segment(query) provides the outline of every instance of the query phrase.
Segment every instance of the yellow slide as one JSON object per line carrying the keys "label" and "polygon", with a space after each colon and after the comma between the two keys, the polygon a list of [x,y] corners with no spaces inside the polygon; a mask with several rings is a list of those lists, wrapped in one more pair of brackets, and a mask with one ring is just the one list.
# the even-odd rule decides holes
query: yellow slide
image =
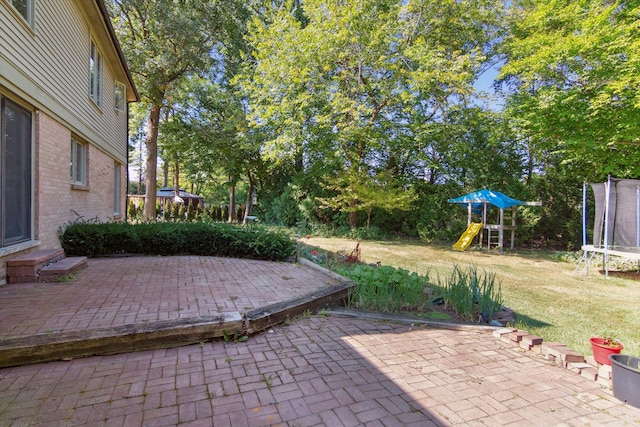
{"label": "yellow slide", "polygon": [[465,251],[470,245],[473,239],[479,232],[482,228],[483,224],[479,223],[471,222],[464,233],[460,237],[458,241],[453,246],[453,250],[461,251]]}

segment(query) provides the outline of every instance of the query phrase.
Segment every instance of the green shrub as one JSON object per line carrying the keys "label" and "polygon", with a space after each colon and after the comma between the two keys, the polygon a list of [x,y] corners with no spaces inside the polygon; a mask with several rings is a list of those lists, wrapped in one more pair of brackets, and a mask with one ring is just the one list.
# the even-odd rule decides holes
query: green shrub
{"label": "green shrub", "polygon": [[390,312],[415,311],[422,311],[430,304],[424,292],[425,287],[428,283],[428,274],[422,275],[399,268],[387,266],[376,267],[363,264],[355,264],[352,268],[346,267],[338,268],[338,272],[354,281],[356,285],[350,297],[349,306],[377,311]]}
{"label": "green shrub", "polygon": [[133,201],[131,200],[129,200],[128,207],[128,214],[129,218],[136,218],[138,214],[138,210]]}
{"label": "green shrub", "polygon": [[485,272],[479,273],[477,267],[468,267],[465,271],[456,266],[450,276],[443,280],[438,280],[438,285],[429,284],[429,274],[422,275],[399,268],[384,266],[378,267],[362,264],[356,264],[352,266],[342,265],[335,270],[340,274],[353,280],[355,284],[349,299],[349,306],[352,307],[385,312],[402,312],[406,311],[418,313],[427,311],[432,303],[425,294],[425,286],[429,286],[441,295],[447,307],[452,308],[461,320],[490,322],[494,314],[502,309],[503,303],[500,284],[496,282],[495,274]]}
{"label": "green shrub", "polygon": [[273,223],[281,224],[288,227],[293,227],[302,219],[302,215],[300,208],[296,199],[295,190],[291,185],[288,185],[280,195],[273,199],[273,203],[270,205],[269,214],[269,218],[275,222]]}
{"label": "green shrub", "polygon": [[368,230],[366,227],[362,227],[351,229],[348,225],[336,226],[317,224],[310,225],[306,223],[300,223],[296,228],[297,234],[311,234],[323,237],[335,237],[352,239],[357,240],[384,240],[393,237],[390,233],[385,232],[377,227],[370,227]]}
{"label": "green shrub", "polygon": [[221,256],[281,261],[293,255],[295,246],[291,238],[283,234],[256,227],[241,227],[224,224],[216,224],[173,222],[131,224],[121,222],[111,223],[74,223],[60,231],[60,239],[66,254],[70,256],[101,256],[128,253],[162,255],[191,254],[196,255]]}

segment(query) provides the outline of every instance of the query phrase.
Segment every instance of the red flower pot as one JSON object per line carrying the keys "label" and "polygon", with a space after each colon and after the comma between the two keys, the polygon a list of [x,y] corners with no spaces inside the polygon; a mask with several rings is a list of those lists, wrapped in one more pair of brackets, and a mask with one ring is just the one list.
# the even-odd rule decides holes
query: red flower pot
{"label": "red flower pot", "polygon": [[599,338],[595,337],[590,339],[591,344],[594,358],[596,362],[607,365],[611,365],[611,361],[609,359],[609,355],[614,354],[619,354],[623,348],[623,344],[611,344],[604,338]]}

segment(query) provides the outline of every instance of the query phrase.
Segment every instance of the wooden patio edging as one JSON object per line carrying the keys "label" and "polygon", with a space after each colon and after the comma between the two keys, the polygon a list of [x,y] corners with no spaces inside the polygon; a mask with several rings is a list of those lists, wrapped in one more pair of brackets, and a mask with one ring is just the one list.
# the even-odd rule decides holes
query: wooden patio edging
{"label": "wooden patio edging", "polygon": [[35,334],[31,336],[17,337],[0,340],[0,367],[6,367],[100,355],[106,355],[162,348],[170,348],[219,339],[235,339],[257,333],[308,312],[315,312],[321,309],[343,304],[348,297],[352,282],[343,282],[308,294],[304,296],[250,311],[244,314],[233,312],[209,316],[125,325],[116,327],[67,332]]}

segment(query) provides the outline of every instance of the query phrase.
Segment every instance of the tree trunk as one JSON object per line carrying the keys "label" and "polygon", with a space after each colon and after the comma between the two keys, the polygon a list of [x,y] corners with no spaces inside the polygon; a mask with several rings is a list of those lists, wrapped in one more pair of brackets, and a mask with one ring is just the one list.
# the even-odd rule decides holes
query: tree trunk
{"label": "tree trunk", "polygon": [[180,197],[180,193],[179,174],[179,164],[176,160],[175,165],[175,169],[174,184],[175,182],[174,190],[174,194],[176,198],[175,201]]}
{"label": "tree trunk", "polygon": [[251,173],[247,170],[247,174],[249,182],[249,186],[247,192],[246,202],[245,207],[243,219],[243,224],[248,224],[248,218],[251,214],[253,204],[253,200],[254,184]]}
{"label": "tree trunk", "polygon": [[295,165],[295,171],[300,173],[304,172],[304,168],[303,157],[302,153],[299,153],[295,155],[294,163]]}
{"label": "tree trunk", "polygon": [[527,147],[527,151],[528,157],[527,155],[526,180],[526,184],[527,186],[531,185],[532,176],[534,172],[535,164],[535,162],[532,147],[530,140],[528,140]]}
{"label": "tree trunk", "polygon": [[235,222],[237,217],[236,213],[235,192],[235,183],[231,175],[229,177],[229,203],[228,218],[228,222],[231,223]]}
{"label": "tree trunk", "polygon": [[139,184],[137,194],[141,195],[143,194],[147,194],[142,192],[143,186],[143,174],[144,176],[142,157],[143,150],[142,149],[142,138],[139,138],[140,142],[139,153]]}
{"label": "tree trunk", "polygon": [[168,181],[169,169],[169,165],[167,161],[164,161],[163,166],[163,186],[164,188],[168,187]]}
{"label": "tree trunk", "polygon": [[348,217],[348,223],[351,229],[353,229],[357,228],[357,211],[355,211],[355,208],[357,204],[357,200],[356,199],[352,199],[350,203],[350,206],[353,210],[349,212]]}
{"label": "tree trunk", "polygon": [[143,214],[143,219],[148,220],[155,221],[156,217],[157,167],[157,147],[158,127],[161,105],[152,105],[147,126],[147,137],[145,143],[147,149],[146,164],[146,175],[145,179],[146,189],[146,197]]}
{"label": "tree trunk", "polygon": [[367,217],[367,230],[371,229],[370,228],[370,224],[372,209],[372,207],[369,207]]}
{"label": "tree trunk", "polygon": [[436,179],[436,172],[434,168],[430,168],[429,171],[429,181],[428,179],[429,184],[434,185],[435,185]]}

